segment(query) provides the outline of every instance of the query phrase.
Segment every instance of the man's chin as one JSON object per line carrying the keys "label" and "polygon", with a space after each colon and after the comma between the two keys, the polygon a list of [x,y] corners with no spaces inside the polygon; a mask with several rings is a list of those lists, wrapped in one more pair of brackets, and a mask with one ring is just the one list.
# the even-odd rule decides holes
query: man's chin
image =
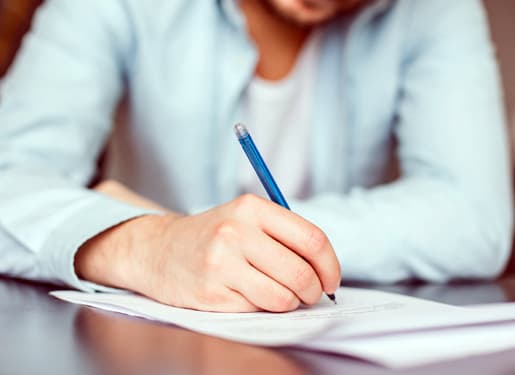
{"label": "man's chin", "polygon": [[[267,2],[274,11],[282,18],[297,25],[306,27],[313,26],[326,22],[334,18],[343,12],[346,9],[343,7],[334,0],[267,0]],[[357,3],[361,1],[351,1],[348,3]]]}

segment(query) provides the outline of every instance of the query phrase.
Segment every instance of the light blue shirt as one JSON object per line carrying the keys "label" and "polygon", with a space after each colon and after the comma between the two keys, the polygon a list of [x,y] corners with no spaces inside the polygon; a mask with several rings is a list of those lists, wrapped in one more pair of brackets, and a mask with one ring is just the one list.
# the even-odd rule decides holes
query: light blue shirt
{"label": "light blue shirt", "polygon": [[[77,278],[72,265],[78,246],[110,226],[152,211],[126,205],[85,188],[94,174],[97,160],[113,128],[113,111],[125,88],[129,88],[130,120],[114,130],[105,175],[174,210],[190,213],[228,201],[238,195],[237,167],[244,156],[232,132],[240,99],[255,70],[256,50],[246,34],[244,20],[234,0],[221,1],[159,0],[90,0],[86,1],[50,0],[44,5],[14,65],[2,86],[0,115],[0,272],[32,279],[60,282],[89,291],[92,287]],[[439,282],[458,277],[493,277],[503,270],[511,245],[512,207],[504,119],[496,64],[480,0],[387,1],[373,1],[355,16],[345,16],[325,26],[314,99],[313,134],[309,151],[312,156],[310,199],[290,202],[293,209],[325,230],[341,260],[343,278],[391,282],[413,277]],[[395,158],[400,164],[400,178],[391,180]]]}

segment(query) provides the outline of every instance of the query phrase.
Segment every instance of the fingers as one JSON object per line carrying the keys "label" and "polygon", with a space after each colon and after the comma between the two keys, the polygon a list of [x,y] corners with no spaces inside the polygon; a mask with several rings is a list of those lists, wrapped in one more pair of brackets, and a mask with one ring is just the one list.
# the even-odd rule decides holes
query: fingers
{"label": "fingers", "polygon": [[320,300],[322,292],[322,287],[318,276],[310,264],[293,252],[265,234],[261,232],[248,230],[241,234],[248,239],[247,245],[242,250],[247,260],[258,270],[284,286],[290,290],[305,304],[311,305],[316,303]]}
{"label": "fingers", "polygon": [[228,298],[230,302],[227,303],[227,306],[223,306],[219,311],[230,312],[254,312],[261,311],[261,309],[255,305],[248,301],[248,299],[242,296],[239,292],[229,289],[227,289]]}
{"label": "fingers", "polygon": [[300,300],[293,292],[253,267],[251,264],[242,261],[240,268],[244,270],[241,277],[237,276],[232,278],[231,282],[231,288],[242,294],[252,304],[264,310],[274,312],[284,312],[294,310],[300,305]]}
{"label": "fingers", "polygon": [[236,209],[240,210],[241,215],[245,215],[251,220],[257,221],[257,225],[267,234],[306,260],[316,272],[321,282],[324,292],[333,293],[339,286],[341,277],[340,266],[333,248],[324,232],[313,224],[292,212],[270,201],[251,195],[245,195],[235,201]]}
{"label": "fingers", "polygon": [[197,284],[197,288],[189,293],[181,297],[180,300],[173,303],[168,302],[166,296],[156,296],[158,301],[178,307],[203,311],[236,313],[243,312],[254,312],[263,310],[250,302],[247,298],[237,291],[225,285],[226,284],[221,278],[218,280],[203,280]]}
{"label": "fingers", "polygon": [[266,217],[260,217],[260,223],[263,229],[266,233],[303,258],[311,265],[317,274],[324,290],[329,293],[333,293],[338,288],[341,276],[339,263],[335,253],[327,237],[323,231],[314,225],[308,222],[299,216],[279,206],[270,208],[271,211],[275,211],[273,215],[266,215]]}
{"label": "fingers", "polygon": [[205,311],[235,313],[244,312],[256,312],[262,310],[253,304],[246,298],[236,291],[225,287],[223,291],[219,294],[216,293],[209,296],[196,304],[196,309]]}

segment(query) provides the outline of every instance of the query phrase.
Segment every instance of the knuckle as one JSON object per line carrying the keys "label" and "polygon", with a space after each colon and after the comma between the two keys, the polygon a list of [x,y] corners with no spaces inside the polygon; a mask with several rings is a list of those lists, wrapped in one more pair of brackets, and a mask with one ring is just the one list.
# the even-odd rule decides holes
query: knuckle
{"label": "knuckle", "polygon": [[215,225],[214,230],[213,239],[218,243],[219,241],[223,243],[229,242],[237,237],[238,233],[237,223],[229,220],[225,220]]}
{"label": "knuckle", "polygon": [[323,292],[321,288],[320,289],[318,292],[319,293],[314,294],[306,299],[306,301],[303,301],[308,305],[312,305],[316,304],[320,301]]}
{"label": "knuckle", "polygon": [[238,231],[237,224],[229,221],[223,221],[214,227],[213,233],[205,256],[205,271],[220,272],[223,268],[227,260],[228,249],[232,247],[237,243]]}
{"label": "knuckle", "polygon": [[310,252],[314,254],[318,254],[322,252],[322,251],[328,247],[329,241],[327,237],[323,231],[316,227],[308,232],[306,241],[307,247]]}
{"label": "knuckle", "polygon": [[258,197],[252,194],[245,194],[240,196],[234,200],[234,207],[236,212],[247,212],[255,207],[259,199]]}
{"label": "knuckle", "polygon": [[298,268],[295,272],[295,281],[294,279],[296,290],[301,292],[306,290],[310,288],[313,284],[315,282],[314,273],[309,266],[305,265]]}
{"label": "knuckle", "polygon": [[280,291],[275,294],[274,303],[274,309],[278,311],[287,311],[295,309],[299,303],[297,298],[291,291],[285,290],[284,291]]}

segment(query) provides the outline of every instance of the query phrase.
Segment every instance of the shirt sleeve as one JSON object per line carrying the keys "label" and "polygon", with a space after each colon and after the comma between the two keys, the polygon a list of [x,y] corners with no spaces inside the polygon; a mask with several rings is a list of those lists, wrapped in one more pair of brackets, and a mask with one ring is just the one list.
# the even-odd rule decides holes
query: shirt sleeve
{"label": "shirt sleeve", "polygon": [[465,0],[451,1],[410,1],[410,25],[406,32],[406,45],[395,133],[398,143],[397,153],[401,168],[401,176],[396,182],[368,189],[354,187],[348,195],[324,194],[303,202],[291,202],[293,209],[322,228],[328,235],[339,257],[344,278],[383,282],[391,282],[412,278],[441,282],[456,278],[489,278],[498,275],[503,269],[511,249],[512,217],[511,183],[505,123],[498,74],[484,13],[479,1]]}
{"label": "shirt sleeve", "polygon": [[115,225],[135,217],[155,212],[131,206],[85,188],[95,172],[97,158],[105,143],[111,129],[113,111],[122,89],[125,54],[131,44],[131,33],[124,16],[123,1],[89,0],[85,1],[49,0],[38,12],[32,31],[25,39],[21,50],[1,89],[0,116],[0,273],[21,277],[65,284],[84,290],[96,289],[93,284],[82,282],[74,272],[74,257],[77,250],[88,239]]}

